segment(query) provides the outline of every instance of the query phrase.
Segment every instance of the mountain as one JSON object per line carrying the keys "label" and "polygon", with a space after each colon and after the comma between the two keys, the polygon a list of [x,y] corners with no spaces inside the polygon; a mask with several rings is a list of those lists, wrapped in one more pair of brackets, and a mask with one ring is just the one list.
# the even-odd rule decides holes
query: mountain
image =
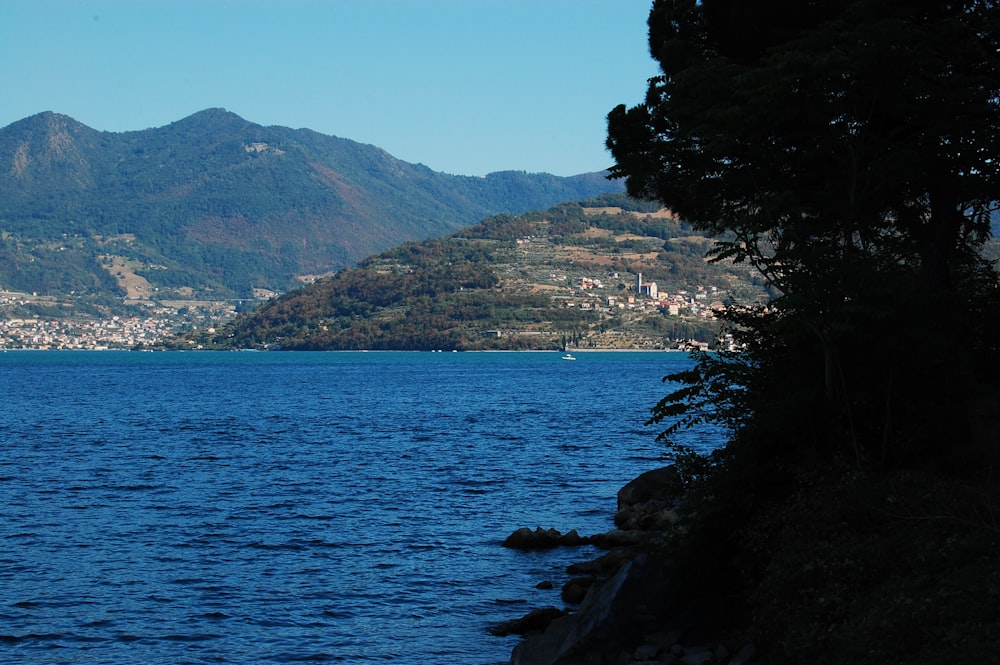
{"label": "mountain", "polygon": [[0,289],[55,294],[112,294],[129,298],[250,298],[256,288],[284,292],[309,276],[329,273],[402,242],[447,234],[497,213],[520,213],[623,188],[597,172],[568,178],[520,172],[497,172],[481,178],[449,175],[399,160],[379,148],[309,130],[259,126],[223,109],[208,109],[164,127],[121,133],[98,132],[62,114],[41,113],[0,129]]}
{"label": "mountain", "polygon": [[661,210],[618,193],[579,203],[564,203],[545,211],[494,217],[443,238],[407,243],[362,261],[359,265],[276,298],[216,329],[190,331],[172,344],[175,348],[271,348],[324,350],[373,349],[430,349],[434,350],[600,348],[667,348],[684,339],[712,340],[720,332],[711,312],[723,302],[759,302],[767,298],[761,278],[745,265],[706,262],[703,255],[712,242]]}

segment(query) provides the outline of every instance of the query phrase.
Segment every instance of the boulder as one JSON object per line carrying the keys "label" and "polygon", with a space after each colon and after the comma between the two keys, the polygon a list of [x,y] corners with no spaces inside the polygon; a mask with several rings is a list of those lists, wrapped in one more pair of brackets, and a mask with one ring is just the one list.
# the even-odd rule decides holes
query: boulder
{"label": "boulder", "polygon": [[708,665],[715,661],[715,653],[711,648],[704,647],[685,648],[684,654],[680,659],[680,665]]}
{"label": "boulder", "polygon": [[643,531],[664,530],[674,525],[680,519],[677,510],[678,502],[672,498],[668,500],[652,500],[624,507],[615,514],[614,519],[615,525],[620,529],[628,531],[639,530]]}
{"label": "boulder", "polygon": [[683,484],[675,466],[671,465],[645,472],[627,484],[617,493],[618,511],[631,506],[652,501],[674,501],[683,494]]}
{"label": "boulder", "polygon": [[561,597],[564,602],[570,604],[578,604],[582,602],[587,592],[594,584],[598,579],[590,575],[586,576],[572,578],[563,585],[561,593]]}
{"label": "boulder", "polygon": [[590,537],[590,542],[603,549],[626,548],[641,544],[644,540],[644,536],[634,531],[627,531],[618,529],[611,531],[594,535]]}
{"label": "boulder", "polygon": [[519,618],[500,623],[488,629],[491,634],[496,636],[523,635],[543,632],[555,620],[568,614],[563,610],[552,606],[535,609]]}
{"label": "boulder", "polygon": [[529,636],[515,648],[510,661],[511,665],[553,665],[575,654],[618,653],[623,645],[640,643],[645,626],[635,620],[640,615],[663,621],[676,606],[675,564],[642,552],[622,567],[613,577],[594,586],[586,596],[578,612],[554,620],[543,634]]}
{"label": "boulder", "polygon": [[576,575],[594,575],[604,577],[608,577],[619,571],[625,563],[632,558],[632,553],[626,549],[620,548],[616,548],[601,556],[589,561],[579,562],[569,565],[566,570],[569,574]]}
{"label": "boulder", "polygon": [[510,534],[502,543],[503,547],[520,550],[542,550],[562,546],[580,546],[590,541],[586,538],[581,537],[575,529],[563,534],[555,529],[544,530],[539,526],[533,531],[526,527],[522,527]]}

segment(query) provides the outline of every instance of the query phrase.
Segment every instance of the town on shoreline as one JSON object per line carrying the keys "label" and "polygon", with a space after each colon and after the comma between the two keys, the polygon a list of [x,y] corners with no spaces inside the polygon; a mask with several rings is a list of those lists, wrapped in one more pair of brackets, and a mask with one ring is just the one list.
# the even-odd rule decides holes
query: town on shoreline
{"label": "town on shoreline", "polygon": [[[39,317],[0,319],[0,351],[15,350],[124,350],[165,348],[166,341],[181,330],[190,329],[188,323],[178,322],[177,317],[152,315],[147,317],[131,316],[114,316],[107,319],[79,320],[43,318]],[[573,351],[683,351],[709,348],[706,343],[689,340],[672,341],[668,343],[645,336],[619,334],[611,344],[584,348],[572,348]],[[221,318],[217,321],[208,321],[205,330],[210,333],[214,332],[213,323],[223,323],[225,319]]]}
{"label": "town on shoreline", "polygon": [[7,350],[99,350],[156,347],[177,333],[194,328],[210,328],[232,319],[236,312],[234,303],[199,301],[168,305],[151,301],[135,301],[130,309],[136,313],[81,315],[79,299],[43,296],[0,290],[0,349]]}

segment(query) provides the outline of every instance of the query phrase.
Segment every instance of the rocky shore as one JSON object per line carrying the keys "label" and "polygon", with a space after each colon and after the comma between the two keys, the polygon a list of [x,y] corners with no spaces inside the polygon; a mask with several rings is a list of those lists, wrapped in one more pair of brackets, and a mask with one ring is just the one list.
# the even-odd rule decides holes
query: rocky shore
{"label": "rocky shore", "polygon": [[[715,619],[726,610],[717,606],[719,599],[692,594],[686,582],[690,571],[666,554],[665,541],[676,531],[682,504],[683,486],[674,466],[647,471],[618,491],[615,531],[583,537],[574,530],[564,534],[554,529],[518,529],[505,540],[503,546],[524,551],[592,544],[606,551],[601,557],[569,566],[570,579],[562,586],[563,607],[542,607],[492,628],[496,635],[520,634],[525,638],[513,650],[510,665],[631,665],[639,663],[657,663],[677,665],[757,665],[763,662],[753,644],[725,644]],[[551,582],[541,581],[538,588],[551,588]]]}

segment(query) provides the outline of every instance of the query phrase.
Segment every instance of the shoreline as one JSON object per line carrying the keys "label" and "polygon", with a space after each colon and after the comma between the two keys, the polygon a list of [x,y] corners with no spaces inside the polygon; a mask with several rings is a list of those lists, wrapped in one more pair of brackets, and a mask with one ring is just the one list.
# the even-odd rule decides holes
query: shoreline
{"label": "shoreline", "polygon": [[[642,662],[682,665],[755,665],[759,659],[753,644],[725,645],[717,624],[713,597],[692,596],[684,583],[687,576],[683,567],[667,553],[666,542],[677,533],[684,490],[674,465],[647,470],[619,490],[613,531],[582,537],[573,530],[563,534],[555,530],[519,528],[505,540],[502,546],[523,551],[594,545],[605,552],[597,558],[568,566],[569,580],[562,588],[563,607],[543,606],[490,629],[493,635],[520,634],[523,640],[513,649],[509,665],[613,665]],[[543,579],[536,588],[551,589]]]}

